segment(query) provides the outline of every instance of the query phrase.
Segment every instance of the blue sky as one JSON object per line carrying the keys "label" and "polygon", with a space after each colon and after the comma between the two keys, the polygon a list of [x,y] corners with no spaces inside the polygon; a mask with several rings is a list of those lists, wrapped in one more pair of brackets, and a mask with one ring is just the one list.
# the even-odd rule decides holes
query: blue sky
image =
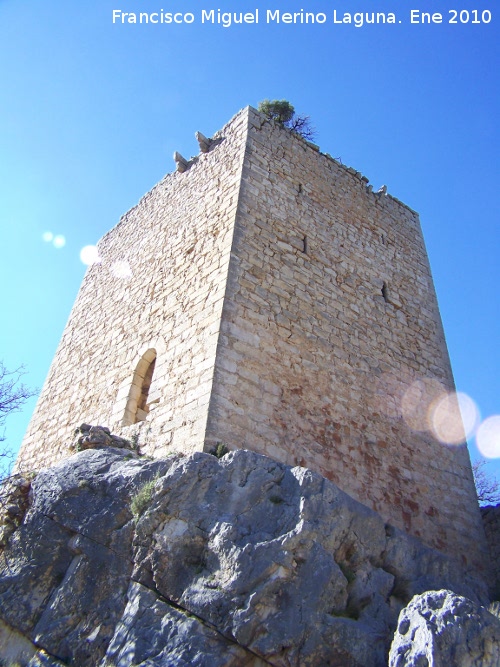
{"label": "blue sky", "polygon": [[[409,0],[347,0],[333,6],[328,0],[263,2],[185,0],[181,3],[158,0],[128,0],[122,3],[105,0],[0,0],[0,234],[3,325],[0,330],[0,357],[9,369],[25,364],[27,385],[41,387],[86,268],[78,258],[81,247],[94,243],[167,172],[173,170],[172,152],[178,150],[187,157],[198,152],[194,131],[200,130],[209,137],[242,107],[267,98],[285,98],[313,119],[320,148],[366,174],[376,189],[385,182],[390,192],[420,213],[457,387],[475,400],[483,419],[500,414],[498,345],[500,341],[499,253],[500,249],[499,182],[499,73],[500,13],[490,0],[455,4],[426,0],[422,6]],[[121,25],[112,23],[112,9],[134,12],[172,11],[191,12],[197,17],[192,25]],[[201,9],[261,13],[261,23],[227,27],[200,24]],[[265,10],[324,12],[328,21],[322,25],[265,25]],[[340,16],[347,12],[395,12],[398,24],[355,26],[331,22],[334,6]],[[31,401],[24,411],[7,419],[6,436],[12,447],[18,447],[35,403]],[[428,25],[409,24],[409,11],[415,8],[442,13],[444,23]],[[448,24],[452,8],[469,10],[469,23]],[[472,9],[492,11],[491,22],[472,24]],[[58,248],[42,239],[44,232],[65,236],[65,246]],[[500,477],[500,458],[488,462],[488,470]],[[471,458],[479,457],[472,437]]]}

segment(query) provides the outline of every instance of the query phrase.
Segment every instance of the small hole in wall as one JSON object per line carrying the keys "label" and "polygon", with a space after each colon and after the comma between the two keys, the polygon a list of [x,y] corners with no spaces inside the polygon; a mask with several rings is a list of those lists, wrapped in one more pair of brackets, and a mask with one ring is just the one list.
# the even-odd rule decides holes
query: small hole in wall
{"label": "small hole in wall", "polygon": [[298,192],[299,194],[302,193],[302,184],[299,184],[298,187]]}
{"label": "small hole in wall", "polygon": [[308,250],[308,243],[307,236],[304,236],[302,241],[303,243],[302,253],[307,254]]}
{"label": "small hole in wall", "polygon": [[384,281],[381,291],[382,295],[386,303],[387,302],[389,301],[388,296],[388,292],[387,285]]}
{"label": "small hole in wall", "polygon": [[384,234],[381,234],[381,243],[384,245],[386,245],[386,239]]}

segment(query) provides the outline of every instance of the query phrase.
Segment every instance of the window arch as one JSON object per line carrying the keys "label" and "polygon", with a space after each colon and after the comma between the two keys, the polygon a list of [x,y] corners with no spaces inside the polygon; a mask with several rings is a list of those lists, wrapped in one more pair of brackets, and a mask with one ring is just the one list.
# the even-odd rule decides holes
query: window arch
{"label": "window arch", "polygon": [[123,421],[123,425],[130,425],[145,420],[149,410],[148,398],[156,362],[157,354],[155,348],[149,348],[142,356],[137,365],[135,370],[126,405]]}

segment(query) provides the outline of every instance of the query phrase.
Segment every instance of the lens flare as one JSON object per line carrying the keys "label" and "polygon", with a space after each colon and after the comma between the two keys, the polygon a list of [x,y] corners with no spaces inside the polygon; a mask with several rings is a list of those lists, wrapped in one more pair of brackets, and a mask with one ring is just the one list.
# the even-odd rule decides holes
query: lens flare
{"label": "lens flare", "polygon": [[44,242],[52,242],[54,238],[54,234],[51,232],[49,231],[47,231],[43,233],[42,238]]}
{"label": "lens flare", "polygon": [[54,246],[54,247],[58,249],[64,247],[66,243],[66,238],[62,235],[55,235],[52,242]]}
{"label": "lens flare", "polygon": [[466,438],[473,436],[480,422],[480,412],[478,407],[474,400],[468,395],[462,392],[457,392],[457,396],[462,420],[465,432]]}
{"label": "lens flare", "polygon": [[98,249],[95,245],[89,245],[82,248],[80,252],[80,259],[84,265],[90,265],[101,262],[101,260],[99,256]]}
{"label": "lens flare", "polygon": [[451,445],[456,445],[463,444],[466,440],[467,436],[473,432],[477,423],[479,415],[478,410],[474,402],[467,394],[451,392],[442,395],[436,399],[430,407],[429,412],[429,421],[434,437],[444,444]]}
{"label": "lens flare", "polygon": [[500,458],[500,415],[494,415],[484,420],[480,425],[476,434],[476,443],[479,450],[484,457],[489,458]]}
{"label": "lens flare", "polygon": [[126,279],[131,277],[132,273],[131,268],[129,264],[125,259],[120,261],[115,261],[111,267],[111,271],[114,276],[121,279]]}
{"label": "lens flare", "polygon": [[429,421],[429,409],[433,402],[439,397],[446,393],[444,389],[437,380],[426,378],[415,381],[408,387],[403,396],[401,404],[402,415],[407,425],[414,431],[423,431],[428,430],[432,427]]}

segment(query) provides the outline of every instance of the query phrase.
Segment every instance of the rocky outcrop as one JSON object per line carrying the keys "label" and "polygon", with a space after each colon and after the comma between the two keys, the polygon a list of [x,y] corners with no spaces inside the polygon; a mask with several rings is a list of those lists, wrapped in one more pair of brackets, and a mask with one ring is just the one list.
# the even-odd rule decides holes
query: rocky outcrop
{"label": "rocky outcrop", "polygon": [[70,451],[77,452],[89,449],[99,449],[107,447],[122,448],[137,452],[137,447],[131,441],[112,434],[109,428],[100,425],[95,426],[84,423],[74,430],[74,438],[69,447]]}
{"label": "rocky outcrop", "polygon": [[[55,467],[41,471],[31,485],[29,508],[22,522],[11,535],[1,557],[0,604],[3,636],[10,636],[9,658],[23,665],[64,664],[86,667],[184,665],[206,667],[310,666],[373,667],[385,666],[398,615],[413,596],[431,589],[449,588],[480,605],[488,600],[484,586],[459,570],[456,563],[385,523],[380,516],[343,493],[334,484],[307,469],[289,467],[248,451],[234,451],[220,459],[205,453],[152,461],[121,448],[83,450]],[[15,645],[23,646],[16,658]]]}
{"label": "rocky outcrop", "polygon": [[6,545],[11,535],[22,522],[29,505],[29,499],[28,495],[30,490],[33,475],[14,474],[6,479],[0,487],[0,549]]}
{"label": "rocky outcrop", "polygon": [[390,667],[494,667],[500,665],[500,621],[484,608],[476,605],[472,601],[447,590],[427,592],[414,597],[409,605],[400,614],[396,633],[391,647],[389,663]]}

